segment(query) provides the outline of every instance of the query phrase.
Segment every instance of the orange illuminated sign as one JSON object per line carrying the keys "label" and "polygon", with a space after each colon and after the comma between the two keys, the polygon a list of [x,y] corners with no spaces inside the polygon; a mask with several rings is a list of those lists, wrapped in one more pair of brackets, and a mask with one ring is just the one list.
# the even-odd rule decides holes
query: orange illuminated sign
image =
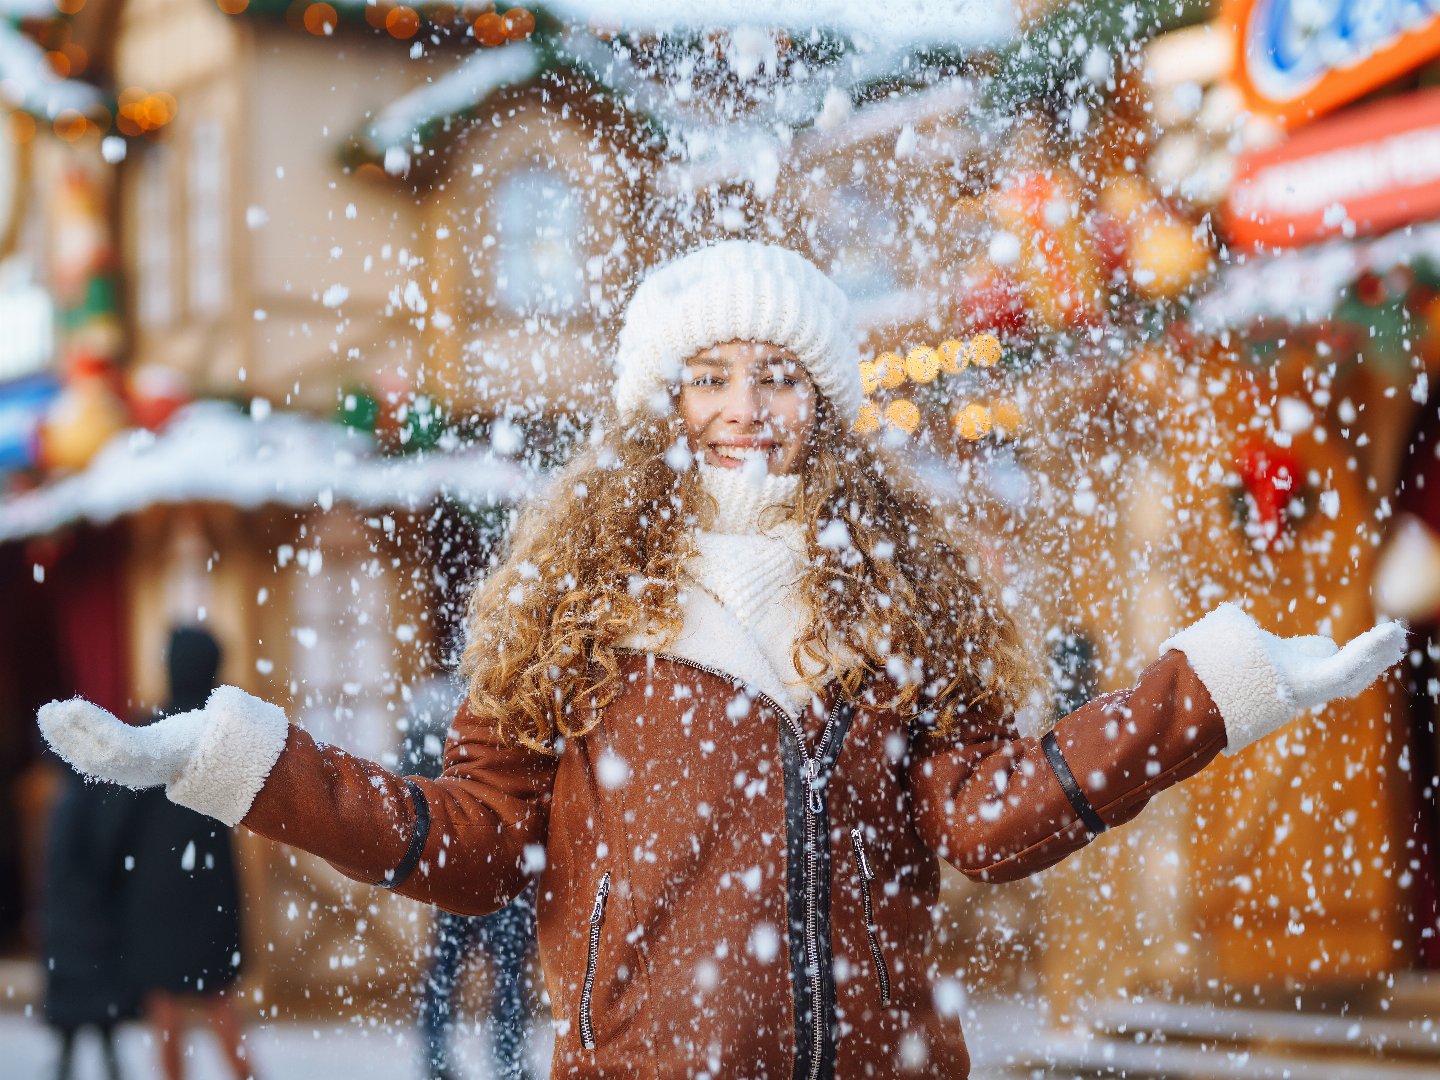
{"label": "orange illuminated sign", "polygon": [[1222,214],[1225,232],[1233,243],[1257,246],[1294,246],[1331,237],[1377,233],[1411,222],[1440,217],[1440,90],[1430,90],[1362,106],[1302,129],[1277,146],[1240,157]]}
{"label": "orange illuminated sign", "polygon": [[1251,109],[1293,127],[1361,96],[1440,54],[1440,0],[1239,0],[1227,0],[1220,19],[1234,31],[1236,53],[1232,77],[1244,93]]}

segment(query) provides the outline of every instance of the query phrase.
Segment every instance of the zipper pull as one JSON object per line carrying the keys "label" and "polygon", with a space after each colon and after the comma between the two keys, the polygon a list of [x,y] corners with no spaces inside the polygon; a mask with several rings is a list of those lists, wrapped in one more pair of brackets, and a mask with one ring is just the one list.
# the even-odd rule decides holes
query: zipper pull
{"label": "zipper pull", "polygon": [[867,881],[873,880],[874,875],[869,865],[863,837],[863,830],[859,826],[851,830],[852,845],[854,849],[862,878]]}
{"label": "zipper pull", "polygon": [[822,810],[821,790],[815,762],[813,760],[807,764],[808,782],[808,800],[810,812],[818,816]]}
{"label": "zipper pull", "polygon": [[589,921],[591,925],[598,925],[602,919],[606,902],[610,889],[610,875],[607,871],[602,877],[596,896]]}

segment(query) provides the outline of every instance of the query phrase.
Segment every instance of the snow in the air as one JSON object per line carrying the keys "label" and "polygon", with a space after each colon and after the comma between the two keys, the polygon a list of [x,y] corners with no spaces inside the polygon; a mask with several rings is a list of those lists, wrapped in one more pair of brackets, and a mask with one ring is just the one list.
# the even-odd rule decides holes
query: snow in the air
{"label": "snow in the air", "polygon": [[[1337,37],[1325,28],[1363,6],[1130,0],[697,3],[558,0],[533,9],[328,1],[0,2],[0,170],[20,192],[0,234],[0,308],[54,324],[54,363],[21,373],[20,331],[0,333],[0,685],[0,794],[15,810],[14,916],[0,931],[0,1037],[19,1076],[57,1071],[66,934],[56,934],[51,813],[121,785],[234,828],[173,841],[157,861],[122,834],[113,907],[154,915],[169,893],[125,894],[152,866],[196,880],[236,857],[229,909],[243,927],[217,972],[124,1004],[115,1051],[127,1075],[157,1075],[166,993],[237,1016],[249,1064],[226,1062],[223,1025],[181,1038],[189,1076],[488,1077],[507,1054],[524,1077],[792,1075],[829,1080],[957,1075],[967,1045],[976,1080],[1048,1076],[1400,1077],[1440,1069],[1440,828],[1435,707],[1440,695],[1440,197],[1396,194],[1380,228],[1354,206],[1291,207],[1291,234],[1251,240],[1238,191],[1303,136],[1369,108],[1387,124],[1439,124],[1440,16],[1374,12]],[[751,355],[728,330],[697,348],[619,331],[656,265],[734,239],[801,252],[849,304],[842,359],[806,353],[831,329],[798,269],[796,295],[669,282],[655,321],[769,319],[777,339]],[[1292,18],[1295,59],[1386,76],[1278,121],[1241,84],[1236,36]],[[738,442],[714,419],[731,377],[768,403]],[[165,651],[189,647],[231,691],[185,685]],[[102,1076],[98,1043],[81,1040],[76,1077]],[[77,834],[97,853],[128,808]],[[611,392],[629,371],[642,383],[632,413]],[[440,1009],[449,1052],[424,1042]],[[1386,33],[1414,44],[1385,65]],[[1270,13],[1235,28],[1231,9]]]}

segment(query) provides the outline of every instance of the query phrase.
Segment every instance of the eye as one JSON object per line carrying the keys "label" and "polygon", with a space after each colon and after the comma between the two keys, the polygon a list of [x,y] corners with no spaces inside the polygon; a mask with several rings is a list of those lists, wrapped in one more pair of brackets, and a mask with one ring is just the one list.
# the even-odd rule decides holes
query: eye
{"label": "eye", "polygon": [[723,378],[715,374],[706,372],[692,377],[689,381],[689,386],[698,388],[705,387],[711,387],[723,385]]}

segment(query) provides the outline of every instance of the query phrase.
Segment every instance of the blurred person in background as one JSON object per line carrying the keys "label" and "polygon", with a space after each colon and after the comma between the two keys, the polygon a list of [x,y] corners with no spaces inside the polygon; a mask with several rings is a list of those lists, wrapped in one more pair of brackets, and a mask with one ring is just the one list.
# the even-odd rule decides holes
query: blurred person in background
{"label": "blurred person in background", "polygon": [[[256,1075],[242,1041],[242,1026],[230,992],[240,973],[240,901],[229,827],[168,800],[160,788],[133,793],[132,868],[126,876],[123,940],[130,976],[142,997],[144,1011],[158,1044],[165,1080],[180,1080],[184,1075],[184,1022],[187,1012],[199,1007],[217,1038],[232,1073],[239,1080]],[[210,632],[192,626],[173,629],[168,644],[169,702],[148,723],[171,714],[201,708],[217,684],[222,649]]]}
{"label": "blurred person in background", "polygon": [[81,1029],[93,1026],[99,1034],[107,1077],[117,1080],[123,1077],[115,1045],[115,1028],[118,1022],[139,1016],[138,994],[124,964],[121,949],[121,898],[126,884],[124,862],[135,796],[128,790],[85,782],[80,775],[62,764],[62,780],[46,842],[41,923],[41,962],[45,980],[42,1017],[60,1036],[60,1052],[55,1074],[57,1080],[68,1080],[73,1075],[75,1049]]}
{"label": "blurred person in background", "polygon": [[[439,910],[436,915],[430,965],[423,986],[419,1019],[423,1040],[423,1076],[428,1080],[455,1080],[459,1075],[452,1047],[454,1027],[453,1000],[461,971],[477,946],[484,948],[493,982],[488,1029],[492,1070],[485,1075],[501,1080],[532,1080],[526,1056],[531,1013],[525,981],[530,945],[535,933],[533,887],[500,910],[485,916],[465,916]],[[450,723],[464,697],[464,687],[449,677],[438,674],[415,688],[404,750],[406,772],[434,778],[441,773],[443,749]]]}

